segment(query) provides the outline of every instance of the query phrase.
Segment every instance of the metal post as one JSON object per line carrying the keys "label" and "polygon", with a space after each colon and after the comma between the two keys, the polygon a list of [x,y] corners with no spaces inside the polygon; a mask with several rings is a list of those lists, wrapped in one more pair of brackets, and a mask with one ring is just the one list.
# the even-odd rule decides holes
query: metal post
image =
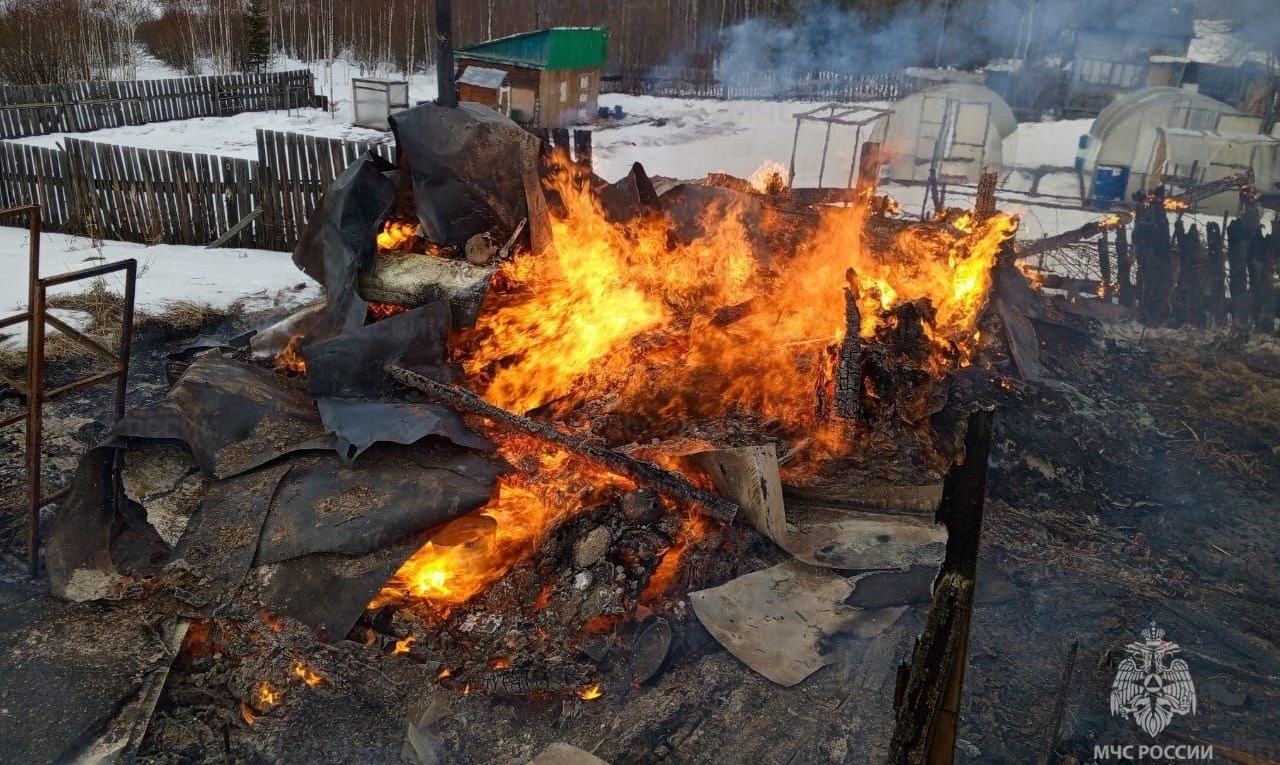
{"label": "metal post", "polygon": [[41,461],[42,425],[44,394],[44,339],[45,287],[32,274],[29,309],[31,317],[28,321],[26,455],[28,522],[28,564],[30,576],[34,578],[39,575],[40,543],[40,516],[42,493]]}
{"label": "metal post", "polygon": [[787,187],[791,189],[794,185],[796,158],[799,134],[802,122],[801,118],[796,116],[796,126],[793,141],[793,146],[790,159]]}
{"label": "metal post", "polygon": [[863,126],[859,124],[856,131],[853,156],[852,155],[850,170],[846,188],[853,188],[853,183],[856,171],[859,164],[859,159],[862,148],[862,144],[861,137]]}
{"label": "metal post", "polygon": [[437,50],[437,68],[438,94],[437,103],[442,106],[456,107],[458,102],[454,78],[455,77],[452,38],[453,27],[451,10],[452,0],[436,0]]}
{"label": "metal post", "polygon": [[829,144],[832,126],[831,122],[827,121],[819,174],[817,187],[822,189],[825,170],[825,166],[827,162]]}

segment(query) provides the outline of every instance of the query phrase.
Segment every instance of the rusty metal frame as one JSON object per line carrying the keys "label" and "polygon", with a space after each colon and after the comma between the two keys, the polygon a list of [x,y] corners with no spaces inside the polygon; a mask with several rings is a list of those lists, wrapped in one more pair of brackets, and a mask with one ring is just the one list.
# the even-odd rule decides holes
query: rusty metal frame
{"label": "rusty metal frame", "polygon": [[[28,529],[28,565],[31,577],[38,577],[40,557],[40,509],[65,497],[66,488],[44,497],[41,480],[43,412],[45,402],[112,380],[116,383],[114,413],[117,421],[124,415],[133,328],[137,270],[137,260],[130,259],[42,278],[40,272],[41,209],[38,204],[0,210],[0,220],[27,216],[29,232],[29,290],[26,310],[0,319],[0,329],[23,323],[27,323],[27,378],[24,382],[4,378],[25,400],[24,411],[0,420],[0,428],[26,420],[26,457]],[[120,343],[117,352],[112,350],[47,312],[47,292],[51,288],[98,277],[123,270],[126,278]],[[112,367],[109,371],[93,374],[51,390],[45,390],[45,353],[46,325],[53,327],[69,339],[99,358],[108,361]]]}

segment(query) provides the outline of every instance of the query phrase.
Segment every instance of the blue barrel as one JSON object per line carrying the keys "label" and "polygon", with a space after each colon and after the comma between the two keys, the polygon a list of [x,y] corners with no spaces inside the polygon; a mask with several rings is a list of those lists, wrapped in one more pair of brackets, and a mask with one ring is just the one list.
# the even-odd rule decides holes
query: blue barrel
{"label": "blue barrel", "polygon": [[1092,202],[1095,209],[1110,209],[1124,204],[1126,200],[1126,192],[1129,180],[1130,169],[1127,167],[1100,165],[1095,168],[1093,182],[1092,195]]}

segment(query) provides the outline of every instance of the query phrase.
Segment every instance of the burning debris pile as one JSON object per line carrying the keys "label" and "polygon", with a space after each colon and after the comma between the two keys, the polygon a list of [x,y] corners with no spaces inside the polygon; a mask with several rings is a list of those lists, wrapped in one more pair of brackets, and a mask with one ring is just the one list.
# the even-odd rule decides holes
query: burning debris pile
{"label": "burning debris pile", "polygon": [[[935,561],[945,533],[913,517],[807,510],[802,497],[855,497],[865,483],[933,484],[955,459],[962,433],[952,398],[961,380],[999,355],[987,307],[993,269],[1017,227],[1016,218],[954,210],[925,222],[895,218],[891,202],[865,194],[788,190],[775,170],[749,182],[720,176],[689,184],[650,179],[638,164],[625,179],[609,185],[488,110],[465,104],[452,109],[428,105],[394,116],[399,164],[365,155],[334,184],[295,253],[295,263],[326,288],[326,300],[236,346],[194,350],[173,361],[178,376],[166,400],[131,413],[85,461],[49,546],[49,570],[59,593],[78,600],[165,591],[197,620],[239,602],[296,619],[331,641],[347,637],[437,667],[439,683],[465,693],[591,698],[656,676],[687,634],[688,593],[776,563],[785,556],[839,570],[897,568],[919,556]],[[244,720],[271,712],[251,683],[243,682]],[[117,494],[109,477],[124,460],[116,520],[99,512]]]}

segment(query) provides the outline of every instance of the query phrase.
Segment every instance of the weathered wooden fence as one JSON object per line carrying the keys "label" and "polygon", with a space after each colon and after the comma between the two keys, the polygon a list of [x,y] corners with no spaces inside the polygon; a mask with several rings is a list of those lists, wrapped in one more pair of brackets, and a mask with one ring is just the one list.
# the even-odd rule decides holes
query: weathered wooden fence
{"label": "weathered wooden fence", "polygon": [[925,84],[919,79],[902,73],[852,74],[832,72],[811,72],[787,75],[765,72],[719,77],[715,70],[668,67],[641,67],[625,66],[607,72],[602,78],[602,91],[642,95],[691,98],[836,101],[851,102],[877,100],[896,100],[921,90]]}
{"label": "weathered wooden fence", "polygon": [[259,130],[257,134],[258,160],[256,164],[258,196],[262,201],[261,246],[270,249],[291,249],[328,188],[347,166],[367,150],[373,151],[389,161],[393,160],[393,147],[389,145],[321,138],[306,135]]}
{"label": "weathered wooden fence", "polygon": [[306,107],[310,103],[314,89],[313,75],[305,69],[285,72],[254,73],[156,80],[84,82],[61,85],[20,85],[0,86],[0,139],[64,132],[84,132],[106,128],[209,116],[226,116],[243,112]]}
{"label": "weathered wooden fence", "polygon": [[63,151],[0,141],[0,208],[36,202],[42,205],[44,226],[50,230],[146,243],[208,245],[253,211],[261,209],[261,215],[227,241],[228,245],[283,250],[291,250],[326,189],[353,160],[369,148],[391,160],[392,147],[259,130],[257,160],[135,148],[68,138]]}

